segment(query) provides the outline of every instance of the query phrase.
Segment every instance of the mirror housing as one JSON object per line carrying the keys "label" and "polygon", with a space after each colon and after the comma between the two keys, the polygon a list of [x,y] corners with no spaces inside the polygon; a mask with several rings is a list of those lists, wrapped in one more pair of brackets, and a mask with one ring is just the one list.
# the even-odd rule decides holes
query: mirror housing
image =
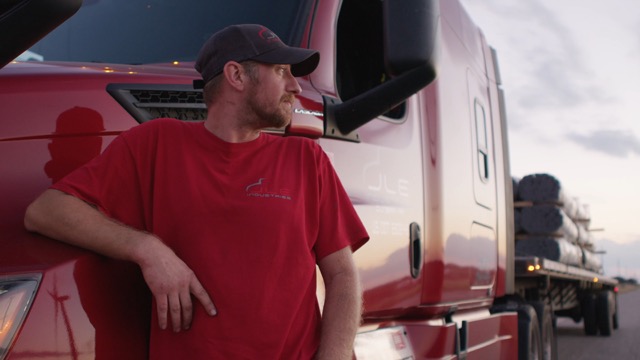
{"label": "mirror housing", "polygon": [[353,131],[375,118],[389,111],[429,84],[437,77],[437,54],[440,22],[438,0],[383,0],[384,52],[385,66],[393,78],[375,87],[344,102],[328,96],[324,96],[325,137],[358,141],[358,137]]}
{"label": "mirror housing", "polygon": [[404,0],[400,1],[386,0],[383,4],[385,62],[387,69],[392,76],[397,76],[422,66],[426,66],[432,68],[435,75],[435,69],[439,23],[439,11],[438,0]]}

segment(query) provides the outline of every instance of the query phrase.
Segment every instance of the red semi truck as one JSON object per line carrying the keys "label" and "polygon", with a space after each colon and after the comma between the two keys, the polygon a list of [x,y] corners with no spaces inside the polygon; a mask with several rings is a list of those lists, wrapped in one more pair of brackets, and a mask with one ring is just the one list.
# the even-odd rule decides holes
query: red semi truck
{"label": "red semi truck", "polygon": [[[280,35],[286,43],[320,50],[321,60],[317,71],[299,81],[303,90],[296,101],[292,124],[277,134],[315,138],[329,155],[372,238],[355,256],[364,289],[363,323],[354,348],[357,359],[555,359],[555,316],[567,316],[584,321],[586,333],[609,335],[617,325],[616,281],[596,272],[537,257],[515,257],[514,212],[505,112],[496,54],[457,0],[249,0],[244,2],[183,0],[68,0],[11,0],[0,5],[0,66],[9,62],[0,72],[0,359],[63,358],[141,359],[147,356],[150,296],[137,268],[26,231],[22,225],[25,207],[48,186],[97,155],[121,132],[157,117],[172,117],[187,121],[202,121],[206,112],[200,92],[191,86],[198,76],[192,65],[200,46],[216,30],[233,23],[262,23]],[[39,41],[38,39],[69,17],[67,21]]]}

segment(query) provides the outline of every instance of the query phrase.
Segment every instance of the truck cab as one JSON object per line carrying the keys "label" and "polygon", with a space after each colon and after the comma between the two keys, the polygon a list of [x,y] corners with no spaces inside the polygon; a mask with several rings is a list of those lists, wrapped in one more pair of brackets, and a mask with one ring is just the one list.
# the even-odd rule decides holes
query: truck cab
{"label": "truck cab", "polygon": [[[288,43],[320,50],[322,62],[314,73],[300,81],[303,90],[296,102],[292,124],[279,132],[283,135],[315,138],[328,153],[371,236],[371,242],[355,254],[364,288],[364,333],[396,322],[414,351],[430,358],[452,355],[461,324],[480,327],[480,317],[505,330],[513,326],[515,317],[489,314],[494,297],[505,293],[507,233],[503,213],[505,171],[494,55],[457,1],[413,1],[402,4],[365,0],[284,2],[276,8],[264,1],[241,7],[222,2],[182,1],[147,2],[85,1],[74,16],[28,49],[31,61],[14,61],[0,71],[0,101],[3,111],[0,136],[4,209],[0,268],[5,298],[20,298],[26,311],[15,311],[11,320],[20,325],[3,338],[8,359],[29,354],[93,354],[97,357],[140,358],[146,353],[149,319],[149,296],[137,268],[24,231],[21,221],[26,205],[51,184],[100,153],[118,133],[157,117],[172,117],[187,121],[203,120],[205,111],[200,92],[191,85],[198,76],[192,65],[201,44],[216,30],[233,23],[259,22],[272,29]],[[461,352],[477,346],[486,354],[495,354],[515,339],[506,335],[489,344],[487,339],[469,340]],[[410,327],[419,327],[421,336],[447,339],[437,347],[418,339]]]}
{"label": "truck cab", "polygon": [[[270,130],[283,136],[303,136],[316,140],[328,154],[372,239],[354,254],[364,290],[363,323],[354,348],[357,358],[461,358],[492,359],[535,358],[542,350],[541,332],[531,322],[533,308],[520,306],[526,301],[515,283],[513,205],[505,112],[496,53],[457,0],[285,0],[276,3],[256,0],[245,2],[182,0],[149,1],[63,0],[14,0],[0,6],[5,16],[0,19],[0,59],[6,66],[0,70],[0,199],[0,315],[0,347],[0,359],[51,357],[140,359],[148,356],[150,297],[139,270],[131,264],[113,260],[25,231],[22,221],[27,205],[53,183],[99,154],[121,132],[155,118],[170,117],[186,121],[201,121],[207,116],[201,91],[192,87],[199,74],[192,68],[200,46],[213,32],[235,23],[261,23],[275,32],[288,44],[320,50],[321,58],[316,72],[299,79],[302,91],[295,101],[292,122],[287,128]],[[321,283],[317,296],[323,300]]]}

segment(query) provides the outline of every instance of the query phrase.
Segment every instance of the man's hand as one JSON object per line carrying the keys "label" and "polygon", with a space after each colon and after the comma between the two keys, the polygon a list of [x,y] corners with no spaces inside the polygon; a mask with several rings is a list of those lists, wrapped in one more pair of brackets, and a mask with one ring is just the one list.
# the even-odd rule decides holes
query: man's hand
{"label": "man's hand", "polygon": [[167,329],[169,317],[173,331],[178,332],[182,329],[187,330],[191,327],[193,312],[193,306],[191,294],[203,305],[207,313],[212,316],[216,315],[217,311],[211,299],[191,269],[169,248],[158,239],[150,235],[148,239],[141,242],[139,252],[141,256],[138,261],[147,284],[156,300],[158,320],[161,329]]}
{"label": "man's hand", "polygon": [[75,197],[56,190],[48,189],[28,207],[25,216],[25,228],[64,242],[85,248],[113,258],[133,261],[140,266],[145,279],[157,302],[159,323],[162,329],[167,328],[170,313],[173,330],[188,329],[191,325],[193,310],[191,293],[201,302],[208,314],[215,315],[216,309],[209,296],[193,272],[174,252],[155,236],[137,229],[133,229],[105,216],[94,207]]}

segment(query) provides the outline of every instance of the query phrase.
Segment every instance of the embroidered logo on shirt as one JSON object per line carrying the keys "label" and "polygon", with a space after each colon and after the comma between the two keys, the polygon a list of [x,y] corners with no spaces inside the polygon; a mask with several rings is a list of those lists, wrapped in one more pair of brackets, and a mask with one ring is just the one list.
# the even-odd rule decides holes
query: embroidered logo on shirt
{"label": "embroidered logo on shirt", "polygon": [[248,185],[245,189],[246,195],[251,197],[268,198],[272,198],[286,200],[292,200],[289,189],[280,189],[276,190],[270,186],[269,186],[267,178],[259,178],[257,182]]}

